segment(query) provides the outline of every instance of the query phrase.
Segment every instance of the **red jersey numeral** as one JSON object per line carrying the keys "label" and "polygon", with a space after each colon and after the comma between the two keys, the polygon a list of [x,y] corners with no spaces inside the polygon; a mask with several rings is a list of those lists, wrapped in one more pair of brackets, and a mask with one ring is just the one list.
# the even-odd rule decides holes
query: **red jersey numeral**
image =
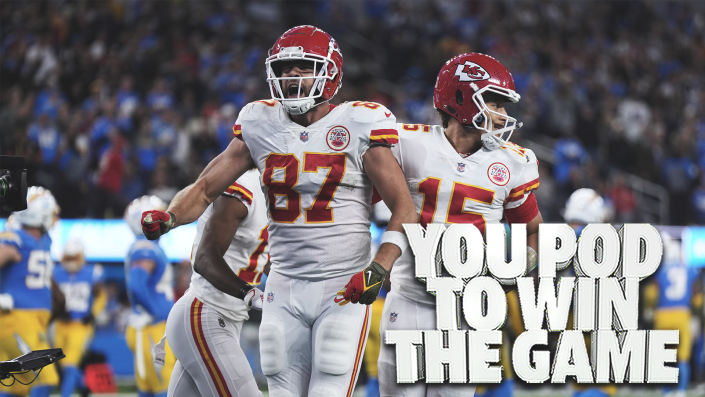
{"label": "red jersey numeral", "polygon": [[346,155],[343,153],[332,154],[318,153],[304,153],[304,172],[318,172],[319,168],[328,168],[326,177],[317,194],[311,206],[305,210],[305,223],[328,223],[334,221],[332,209],[329,206],[331,202],[339,184],[344,176],[346,168]]}
{"label": "red jersey numeral", "polygon": [[361,106],[373,110],[378,108],[382,105],[373,102],[369,102],[357,101],[351,104],[352,107],[359,107]]}
{"label": "red jersey numeral", "polygon": [[[270,214],[272,221],[280,223],[294,223],[301,214],[301,200],[300,195],[294,188],[298,182],[299,160],[292,154],[271,154],[265,161],[265,168],[262,178],[263,183],[267,188]],[[332,210],[329,206],[346,171],[346,153],[311,153],[305,152],[302,172],[318,172],[319,168],[327,168],[328,172],[311,206],[305,209],[305,223],[328,223],[334,221]],[[283,169],[284,179],[272,179],[276,169]],[[285,197],[286,207],[276,207],[276,197]]]}
{"label": "red jersey numeral", "polygon": [[[448,223],[453,223],[474,224],[484,235],[485,225],[485,217],[480,213],[465,210],[465,201],[470,200],[489,205],[493,203],[495,192],[491,190],[458,182],[454,182],[445,222]],[[440,178],[429,177],[419,182],[417,188],[418,192],[424,196],[421,211],[419,215],[419,223],[424,227],[433,222],[436,210],[441,181]]]}
{"label": "red jersey numeral", "polygon": [[453,187],[446,218],[446,223],[465,223],[463,224],[473,223],[484,235],[485,225],[485,219],[482,214],[470,211],[465,211],[465,201],[470,200],[489,205],[493,203],[495,191],[471,185],[463,184],[455,181]]}
{"label": "red jersey numeral", "polygon": [[[274,153],[269,155],[265,161],[265,169],[262,178],[263,183],[267,188],[267,192],[271,219],[276,222],[283,223],[292,223],[296,221],[300,215],[300,194],[292,188],[298,183],[298,176],[299,160],[294,154],[278,154]],[[277,179],[273,179],[275,170],[283,169],[284,180]],[[286,207],[277,207],[277,198],[284,197],[286,203]]]}
{"label": "red jersey numeral", "polygon": [[268,243],[268,228],[266,225],[261,231],[259,237],[260,243],[255,250],[249,257],[248,268],[240,268],[237,275],[249,284],[257,284],[261,281],[262,273],[256,271],[261,254],[263,253]]}
{"label": "red jersey numeral", "polygon": [[402,129],[406,131],[417,131],[422,128],[423,132],[428,132],[430,131],[430,127],[429,125],[415,124],[402,124]]}
{"label": "red jersey numeral", "polygon": [[429,177],[419,183],[417,189],[419,193],[424,195],[422,206],[422,209],[419,215],[419,223],[424,227],[433,222],[433,219],[435,215],[436,208],[441,179]]}

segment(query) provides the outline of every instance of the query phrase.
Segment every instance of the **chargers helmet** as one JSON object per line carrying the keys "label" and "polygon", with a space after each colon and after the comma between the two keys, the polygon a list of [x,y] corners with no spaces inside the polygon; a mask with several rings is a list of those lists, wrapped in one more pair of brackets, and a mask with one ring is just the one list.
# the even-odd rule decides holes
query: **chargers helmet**
{"label": "chargers helmet", "polygon": [[84,246],[80,239],[74,238],[70,238],[64,247],[61,262],[62,266],[70,273],[74,273],[80,270],[84,266],[85,262]]}
{"label": "chargers helmet", "polygon": [[58,219],[60,209],[54,197],[49,190],[39,186],[33,186],[28,189],[27,200],[27,209],[13,213],[14,222],[23,226],[41,228],[45,233],[55,224]]}
{"label": "chargers helmet", "polygon": [[[272,99],[278,100],[289,113],[295,115],[304,114],[314,106],[317,98],[321,97],[325,101],[332,99],[342,85],[342,76],[343,56],[336,41],[327,33],[320,29],[310,25],[295,27],[285,32],[275,43],[269,51],[268,57],[265,62],[268,82]],[[308,77],[281,77],[281,63],[293,60],[305,60],[314,62],[314,76]],[[303,98],[287,99],[282,89],[281,80],[299,80],[299,90],[301,86],[301,79],[314,79],[314,83],[308,96]]]}
{"label": "chargers helmet", "polygon": [[[439,72],[434,90],[434,107],[446,113],[457,120],[463,125],[485,131],[482,135],[482,140],[487,149],[496,149],[503,143],[509,140],[514,129],[521,127],[521,123],[517,123],[517,119],[495,112],[487,107],[483,98],[483,94],[492,93],[497,94],[516,104],[520,99],[520,95],[515,91],[515,85],[511,73],[501,63],[491,56],[479,53],[465,53],[457,56],[446,62]],[[490,120],[486,113],[498,114],[506,118],[504,127],[494,131]]]}
{"label": "chargers helmet", "polygon": [[167,204],[159,198],[155,196],[146,195],[133,200],[132,202],[126,209],[124,216],[124,220],[136,236],[142,236],[143,234],[141,223],[141,219],[143,212],[153,210],[166,211],[167,207]]}
{"label": "chargers helmet", "polygon": [[571,223],[583,224],[600,223],[606,222],[609,215],[609,210],[602,197],[592,189],[585,188],[581,188],[572,193],[567,202],[563,214],[563,216],[566,222]]}

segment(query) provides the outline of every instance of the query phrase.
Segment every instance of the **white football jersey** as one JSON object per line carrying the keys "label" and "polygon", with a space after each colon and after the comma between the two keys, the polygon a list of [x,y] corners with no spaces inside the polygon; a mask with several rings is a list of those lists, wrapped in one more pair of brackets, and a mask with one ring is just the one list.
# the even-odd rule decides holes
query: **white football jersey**
{"label": "white football jersey", "polygon": [[[446,137],[442,127],[414,124],[398,124],[399,143],[392,150],[402,168],[416,208],[420,223],[425,226],[430,223],[473,223],[484,235],[485,223],[497,223],[501,221],[504,209],[516,208],[525,202],[530,192],[539,187],[538,162],[533,152],[510,142],[493,151],[482,148],[472,155],[464,157],[456,151]],[[393,266],[391,281],[393,288],[408,299],[434,304],[436,298],[426,291],[426,284],[415,278],[413,252],[408,248]]]}
{"label": "white football jersey", "polygon": [[234,135],[246,143],[253,159],[261,173],[262,188],[268,202],[272,270],[291,278],[318,280],[353,274],[365,268],[370,263],[370,221],[372,185],[363,170],[362,157],[371,144],[396,144],[397,138],[395,116],[381,104],[366,102],[345,103],[331,108],[329,113],[312,125],[305,127],[293,122],[278,101],[256,101],[243,108],[234,127]]}
{"label": "white football jersey", "polygon": [[[266,207],[265,198],[259,185],[259,172],[253,169],[244,174],[224,192],[220,200],[233,198],[238,199],[248,208],[248,215],[239,223],[236,233],[229,247],[224,256],[226,262],[234,272],[245,281],[251,284],[256,284],[260,283],[264,267],[268,260],[268,237]],[[223,315],[235,321],[243,321],[248,319],[248,311],[244,301],[227,294],[214,287],[210,282],[194,271],[191,280],[190,288],[198,299],[204,303],[214,308]],[[210,204],[197,222],[197,233],[194,240],[191,258],[192,266],[198,250],[205,226],[213,211],[213,204]]]}

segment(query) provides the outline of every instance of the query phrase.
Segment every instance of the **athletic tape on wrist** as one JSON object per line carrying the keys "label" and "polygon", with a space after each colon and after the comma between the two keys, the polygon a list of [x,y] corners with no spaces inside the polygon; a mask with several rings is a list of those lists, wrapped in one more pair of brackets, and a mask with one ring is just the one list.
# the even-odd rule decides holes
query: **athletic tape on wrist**
{"label": "athletic tape on wrist", "polygon": [[168,212],[166,213],[170,215],[170,219],[171,223],[169,229],[170,230],[174,228],[176,224],[176,216],[172,213],[174,212]]}
{"label": "athletic tape on wrist", "polygon": [[409,244],[407,238],[404,233],[393,231],[385,231],[382,235],[380,245],[384,243],[388,243],[393,244],[399,247],[402,253],[408,248]]}
{"label": "athletic tape on wrist", "polygon": [[538,258],[537,255],[536,251],[532,248],[528,246],[527,247],[527,273],[531,272],[537,265]]}

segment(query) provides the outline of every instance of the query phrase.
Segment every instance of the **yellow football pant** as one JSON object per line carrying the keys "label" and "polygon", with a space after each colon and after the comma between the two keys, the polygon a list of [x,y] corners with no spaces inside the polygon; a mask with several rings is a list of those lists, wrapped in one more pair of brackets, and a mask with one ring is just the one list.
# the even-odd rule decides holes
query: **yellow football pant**
{"label": "yellow football pant", "polygon": [[[9,312],[0,312],[0,361],[10,360],[34,350],[50,349],[46,332],[50,315],[49,310],[13,310]],[[27,396],[30,392],[31,388],[35,386],[55,386],[59,384],[59,377],[54,364],[44,367],[36,380],[31,385],[23,385],[18,382],[9,387],[2,386],[2,392],[20,396]],[[16,375],[16,379],[26,384],[33,380],[36,375],[32,372],[20,375]],[[4,384],[9,384],[12,380],[3,380]]]}
{"label": "yellow football pant", "polygon": [[139,331],[133,327],[128,327],[126,331],[126,339],[128,346],[134,354],[135,360],[135,376],[138,389],[142,392],[151,393],[162,393],[167,391],[172,371],[176,362],[176,358],[167,342],[166,349],[165,365],[161,368],[153,363],[152,349],[161,339],[165,335],[166,321],[146,326]]}
{"label": "yellow football pant", "polygon": [[381,318],[385,300],[382,298],[378,298],[371,306],[371,319],[367,342],[365,347],[363,360],[364,360],[367,376],[373,378],[378,378],[378,360],[380,352],[381,342],[381,338],[379,333],[381,322]]}
{"label": "yellow football pant", "polygon": [[654,313],[654,328],[657,330],[679,330],[679,344],[677,350],[677,360],[680,362],[688,362],[690,359],[692,343],[692,338],[690,326],[691,316],[689,309],[685,308],[675,308],[671,309],[657,309]]}
{"label": "yellow football pant", "polygon": [[56,321],[54,324],[54,330],[53,347],[62,348],[66,357],[59,362],[63,367],[70,366],[78,366],[89,344],[93,337],[93,326],[84,324],[80,321]]}

